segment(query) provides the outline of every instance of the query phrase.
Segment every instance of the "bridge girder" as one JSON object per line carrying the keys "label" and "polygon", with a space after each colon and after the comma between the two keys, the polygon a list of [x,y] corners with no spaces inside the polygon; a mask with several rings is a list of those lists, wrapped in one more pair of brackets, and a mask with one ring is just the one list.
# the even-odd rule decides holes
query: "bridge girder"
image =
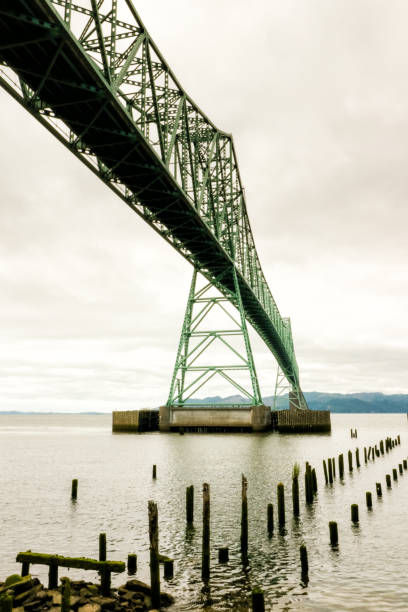
{"label": "bridge girder", "polygon": [[245,316],[273,353],[286,377],[294,388],[300,388],[298,371],[289,319],[282,317],[266,281],[255,246],[232,137],[215,126],[183,89],[148,33],[131,1],[104,0],[78,0],[75,4],[69,0],[3,0],[0,11],[0,84],[184,257],[235,305],[234,277],[237,277]]}

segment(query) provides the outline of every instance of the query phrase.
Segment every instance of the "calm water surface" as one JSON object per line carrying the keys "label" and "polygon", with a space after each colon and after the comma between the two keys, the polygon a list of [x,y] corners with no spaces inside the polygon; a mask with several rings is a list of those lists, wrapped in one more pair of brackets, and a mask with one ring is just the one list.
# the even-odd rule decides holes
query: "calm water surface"
{"label": "calm water surface", "polygon": [[[148,551],[147,502],[152,499],[158,502],[161,552],[175,558],[175,578],[161,587],[176,596],[175,610],[247,610],[252,588],[259,586],[264,589],[267,609],[334,611],[380,611],[408,609],[408,511],[408,471],[393,482],[391,491],[385,488],[385,476],[408,456],[406,415],[332,415],[331,435],[231,434],[111,434],[111,415],[0,415],[1,535],[0,578],[20,570],[14,559],[18,551],[27,550],[73,556],[98,557],[98,533],[107,532],[109,560],[126,560],[128,552],[138,553],[138,579],[149,581]],[[205,586],[201,581],[200,560],[201,538],[201,487],[203,482],[210,482],[212,565],[210,582]],[[325,487],[321,460],[359,446],[362,467],[349,475],[347,467],[344,481]],[[266,507],[271,501],[276,508],[276,484],[281,481],[285,484],[287,524],[283,531],[276,530],[270,539],[266,532]],[[249,565],[244,567],[239,553],[241,473],[248,478],[249,532]],[[401,443],[388,454],[365,466],[362,447],[378,443],[382,437],[401,435]],[[301,464],[301,517],[296,521],[292,518],[290,493],[292,465],[297,461]],[[316,466],[319,490],[312,507],[305,507],[303,484],[305,460]],[[195,529],[185,530],[185,486],[195,485]],[[302,583],[299,566],[299,545],[306,543],[309,557],[309,583]],[[333,550],[329,544],[328,520],[337,520],[339,525],[339,547]],[[222,546],[230,547],[230,562],[224,566],[217,563],[217,549]],[[361,523],[353,527],[350,521],[350,503],[359,503]],[[79,478],[78,502],[70,501],[71,479]],[[368,512],[364,501],[367,489],[373,492],[373,510]],[[379,500],[374,491],[376,481],[383,483],[383,497]],[[33,573],[46,581],[46,572],[39,566],[32,566]],[[157,481],[151,481],[152,463],[157,464]],[[358,428],[358,439],[350,439],[350,427]],[[120,585],[127,577],[117,574],[113,581]]]}

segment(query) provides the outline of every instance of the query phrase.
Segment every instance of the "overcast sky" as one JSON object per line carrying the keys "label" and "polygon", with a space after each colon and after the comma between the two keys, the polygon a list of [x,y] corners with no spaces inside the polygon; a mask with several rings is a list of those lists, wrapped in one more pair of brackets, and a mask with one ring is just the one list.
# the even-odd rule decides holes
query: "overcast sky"
{"label": "overcast sky", "polygon": [[[302,385],[305,391],[408,393],[408,281],[407,277],[408,123],[408,5],[406,0],[254,0],[250,3],[239,0],[138,0],[135,4],[144,23],[186,90],[220,129],[233,133],[252,227],[263,269],[282,315],[291,317]],[[157,406],[166,401],[192,271],[187,262],[130,210],[7,94],[0,90],[0,166],[1,170],[0,243],[0,410],[111,410]],[[262,394],[273,394],[277,366],[260,340],[252,335]],[[210,396],[222,390],[215,386],[202,393]]]}

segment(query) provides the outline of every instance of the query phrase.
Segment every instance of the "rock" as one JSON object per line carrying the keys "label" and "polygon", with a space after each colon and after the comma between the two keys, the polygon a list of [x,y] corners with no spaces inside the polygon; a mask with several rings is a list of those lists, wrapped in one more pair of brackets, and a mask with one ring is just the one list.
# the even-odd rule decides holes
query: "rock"
{"label": "rock", "polygon": [[98,594],[99,592],[99,587],[91,583],[86,583],[86,587],[91,593]]}
{"label": "rock", "polygon": [[120,598],[125,600],[126,601],[130,601],[133,599],[134,593],[135,592],[123,590],[124,591],[120,593]]}
{"label": "rock", "polygon": [[89,603],[85,605],[78,608],[78,612],[99,612],[101,611],[101,607],[97,604],[93,603]]}
{"label": "rock", "polygon": [[125,586],[120,588],[124,588],[129,591],[135,591],[150,595],[151,593],[151,589],[149,585],[140,581],[136,579],[132,579],[127,582]]}
{"label": "rock", "polygon": [[52,605],[54,606],[59,605],[60,607],[62,600],[62,595],[60,591],[56,590],[48,590],[48,594],[51,596],[52,600]]}
{"label": "rock", "polygon": [[91,603],[95,603],[99,605],[103,611],[107,609],[109,610],[114,608],[117,600],[113,598],[107,597],[97,596],[99,597],[92,597],[90,601]]}
{"label": "rock", "polygon": [[23,591],[22,593],[15,595],[14,599],[13,604],[14,605],[18,606],[22,604],[24,605],[29,602],[36,598],[38,592],[42,589],[41,585],[38,584],[33,587],[29,590],[27,591]]}

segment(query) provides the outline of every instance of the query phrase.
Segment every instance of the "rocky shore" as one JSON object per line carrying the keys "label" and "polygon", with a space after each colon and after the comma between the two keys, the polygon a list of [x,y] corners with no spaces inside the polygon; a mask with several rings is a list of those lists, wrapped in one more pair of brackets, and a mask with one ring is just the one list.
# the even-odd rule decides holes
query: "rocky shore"
{"label": "rocky shore", "polygon": [[[61,612],[61,608],[74,610],[74,612],[86,612],[119,611],[124,610],[128,612],[136,611],[141,612],[153,611],[150,586],[136,579],[129,580],[122,586],[118,588],[111,588],[111,597],[105,597],[101,595],[99,586],[82,580],[70,581],[70,602],[63,602],[63,586],[56,589],[48,589],[43,586],[38,579],[29,575],[24,577],[16,574],[8,577],[4,583],[0,583],[0,612],[38,612],[42,611]],[[165,593],[161,593],[161,608],[170,607],[174,602],[173,597]],[[67,579],[62,578],[61,582]]]}

